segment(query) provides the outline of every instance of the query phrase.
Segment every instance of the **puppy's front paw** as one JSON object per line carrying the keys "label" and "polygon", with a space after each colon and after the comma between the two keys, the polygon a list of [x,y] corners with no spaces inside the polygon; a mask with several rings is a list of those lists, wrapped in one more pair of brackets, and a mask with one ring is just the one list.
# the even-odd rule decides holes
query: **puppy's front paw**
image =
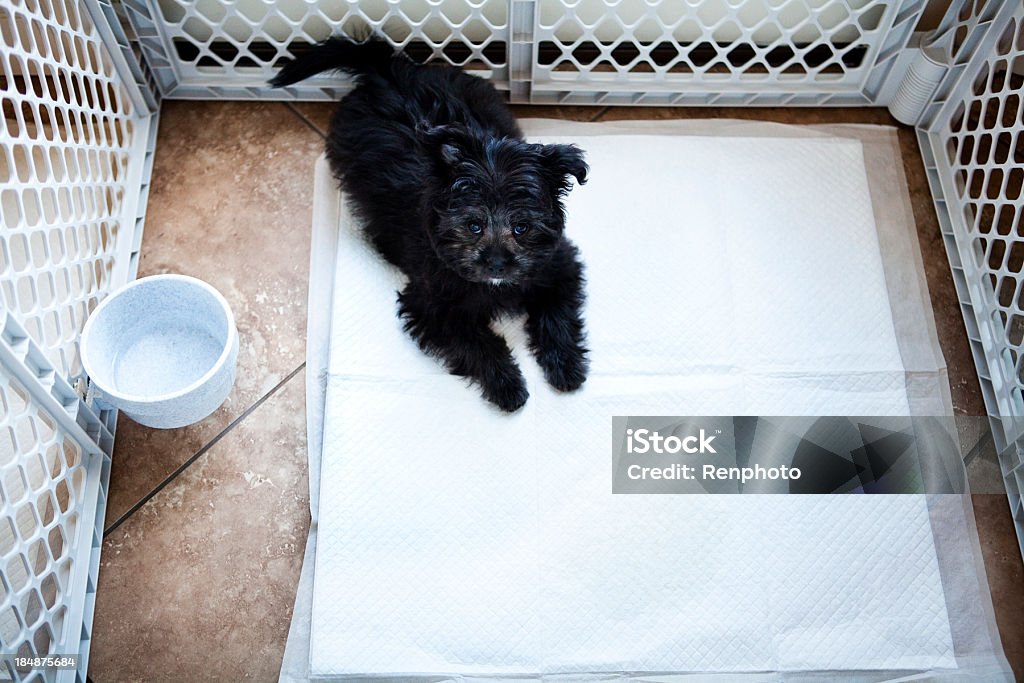
{"label": "puppy's front paw", "polygon": [[529,396],[525,381],[517,366],[513,365],[509,368],[504,368],[500,371],[491,374],[486,380],[482,382],[483,394],[486,399],[505,412],[512,413],[520,409],[526,402]]}
{"label": "puppy's front paw", "polygon": [[538,354],[538,361],[548,382],[556,389],[563,392],[573,392],[580,388],[586,380],[588,365],[584,352],[577,350],[567,351],[551,350]]}

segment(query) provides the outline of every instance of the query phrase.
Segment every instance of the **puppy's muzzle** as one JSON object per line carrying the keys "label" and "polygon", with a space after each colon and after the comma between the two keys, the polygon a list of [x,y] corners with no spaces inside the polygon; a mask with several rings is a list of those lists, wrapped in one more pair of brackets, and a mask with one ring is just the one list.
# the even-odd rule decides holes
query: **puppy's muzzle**
{"label": "puppy's muzzle", "polygon": [[481,268],[481,273],[485,276],[491,279],[501,279],[507,277],[510,273],[514,264],[514,257],[506,251],[490,251],[481,254],[482,261]]}

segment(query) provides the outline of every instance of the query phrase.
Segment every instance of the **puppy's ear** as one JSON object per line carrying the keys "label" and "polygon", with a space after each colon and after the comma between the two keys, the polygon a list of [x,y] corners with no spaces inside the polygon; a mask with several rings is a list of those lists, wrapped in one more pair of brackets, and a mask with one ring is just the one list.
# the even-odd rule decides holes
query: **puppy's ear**
{"label": "puppy's ear", "polygon": [[586,183],[589,167],[584,160],[584,151],[574,145],[557,144],[542,145],[541,154],[543,162],[551,173],[558,175],[567,192],[568,188],[568,175],[574,176],[581,185]]}
{"label": "puppy's ear", "polygon": [[418,137],[421,144],[430,156],[448,168],[456,167],[464,158],[464,146],[467,134],[465,130],[458,126],[438,126],[430,127],[422,126],[417,131]]}

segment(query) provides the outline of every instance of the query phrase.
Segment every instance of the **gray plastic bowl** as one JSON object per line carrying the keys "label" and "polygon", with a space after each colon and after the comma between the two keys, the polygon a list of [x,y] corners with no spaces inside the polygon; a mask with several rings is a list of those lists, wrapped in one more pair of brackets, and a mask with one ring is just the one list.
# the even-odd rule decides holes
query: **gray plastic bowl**
{"label": "gray plastic bowl", "polygon": [[84,327],[81,339],[82,363],[91,380],[94,399],[119,409],[135,421],[150,427],[173,428],[192,424],[208,416],[224,402],[234,382],[238,349],[238,336],[233,315],[224,297],[210,285],[192,277],[168,274],[138,279],[112,293],[95,309]]}

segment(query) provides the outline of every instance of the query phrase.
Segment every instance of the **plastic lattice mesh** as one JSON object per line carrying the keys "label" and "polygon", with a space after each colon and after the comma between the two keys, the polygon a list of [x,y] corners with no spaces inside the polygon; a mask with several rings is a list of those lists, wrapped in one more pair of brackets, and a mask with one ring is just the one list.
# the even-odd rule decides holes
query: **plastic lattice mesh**
{"label": "plastic lattice mesh", "polygon": [[214,97],[334,99],[343,92],[346,80],[325,76],[278,91],[265,86],[282,61],[300,54],[311,43],[336,33],[360,38],[371,28],[418,60],[437,59],[458,65],[490,79],[499,89],[508,89],[513,102],[613,104],[869,104],[880,100],[880,88],[925,5],[925,0],[693,0],[658,3],[647,0],[378,0],[321,3],[293,0],[274,3],[256,0],[222,3],[211,0],[123,0],[165,97],[202,99]]}
{"label": "plastic lattice mesh", "polygon": [[[81,512],[87,498],[85,494],[87,475],[83,448],[64,433],[50,416],[36,407],[24,387],[0,368],[0,576],[0,639],[3,651],[24,656],[43,656],[77,651],[78,635],[70,625],[67,600],[78,574],[87,570],[76,566],[74,548],[78,542]],[[6,668],[7,680],[21,680],[16,671]]]}
{"label": "plastic lattice mesh", "polygon": [[891,26],[896,3],[873,0],[836,1],[818,0],[647,3],[642,0],[562,3],[555,0],[541,0],[537,36],[539,57],[533,74],[537,82],[553,81],[585,85],[590,81],[617,83],[633,88],[643,82],[715,84],[720,87],[732,84],[749,88],[751,84],[774,82],[819,84],[861,81],[881,35]]}
{"label": "plastic lattice mesh", "polygon": [[1010,397],[1012,404],[1005,406],[1004,414],[1021,415],[1024,411],[1021,389],[1024,385],[1024,231],[1022,189],[1024,185],[1024,109],[1021,102],[1024,89],[1024,28],[1018,14],[1004,31],[993,54],[975,75],[969,93],[954,113],[945,132],[947,158],[955,181],[955,196],[950,198],[957,206],[951,212],[960,211],[966,226],[971,255],[990,288],[979,287],[991,316],[992,329],[999,331],[997,336],[989,341],[1001,360],[1003,375],[1010,382],[1010,386],[995,386],[996,394]]}
{"label": "plastic lattice mesh", "polygon": [[111,284],[115,258],[122,241],[132,237],[120,224],[133,139],[133,109],[91,18],[78,1],[13,0],[0,6],[0,34],[4,48],[0,57],[0,99],[3,143],[0,166],[0,301],[15,314],[63,375],[74,379],[82,374],[76,340],[86,317]]}
{"label": "plastic lattice mesh", "polygon": [[183,84],[212,86],[245,83],[262,88],[283,62],[301,52],[306,46],[338,33],[361,37],[372,29],[419,59],[437,58],[477,71],[486,71],[499,84],[507,80],[505,37],[509,20],[506,0],[470,0],[438,2],[425,0],[313,3],[291,0],[269,4],[260,0],[241,0],[232,4],[210,0],[160,0],[154,18],[171,42],[168,58],[174,63]]}
{"label": "plastic lattice mesh", "polygon": [[969,51],[964,48],[968,45],[968,40],[978,30],[979,24],[991,19],[992,11],[998,3],[994,0],[963,0],[960,4],[958,11],[949,13],[946,18],[950,23],[948,30],[945,25],[940,27],[939,32],[946,34],[950,38],[942,46],[947,63],[963,62],[970,57]]}

